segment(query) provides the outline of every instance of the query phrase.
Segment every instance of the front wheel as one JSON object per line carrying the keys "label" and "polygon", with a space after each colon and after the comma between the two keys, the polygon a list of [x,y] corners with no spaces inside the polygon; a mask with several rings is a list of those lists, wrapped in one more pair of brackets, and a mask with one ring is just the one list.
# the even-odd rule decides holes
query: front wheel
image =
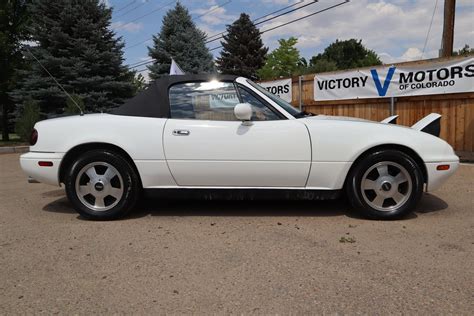
{"label": "front wheel", "polygon": [[346,193],[353,207],[357,210],[365,217],[373,219],[396,219],[404,216],[413,210],[421,197],[423,190],[423,176],[419,166],[410,156],[402,152],[394,150],[381,150],[369,154],[354,166],[349,175],[346,185]]}
{"label": "front wheel", "polygon": [[103,220],[108,220],[122,217],[128,213],[134,206],[139,193],[139,179],[130,163],[120,155],[112,151],[104,150],[93,150],[85,153],[76,160],[69,169],[65,183],[67,197],[81,216],[88,219]]}

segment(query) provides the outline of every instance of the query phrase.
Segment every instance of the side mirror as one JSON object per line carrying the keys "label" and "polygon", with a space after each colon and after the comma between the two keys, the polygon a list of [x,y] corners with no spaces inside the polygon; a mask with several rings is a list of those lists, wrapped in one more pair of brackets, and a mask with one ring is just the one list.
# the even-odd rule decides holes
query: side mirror
{"label": "side mirror", "polygon": [[234,114],[236,117],[238,119],[244,122],[249,121],[251,120],[252,114],[252,108],[250,104],[246,103],[238,103],[234,108]]}

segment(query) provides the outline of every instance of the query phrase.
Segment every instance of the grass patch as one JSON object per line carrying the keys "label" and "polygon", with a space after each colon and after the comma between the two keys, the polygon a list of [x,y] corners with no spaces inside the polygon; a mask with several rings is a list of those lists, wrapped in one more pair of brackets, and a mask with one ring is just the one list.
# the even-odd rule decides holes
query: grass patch
{"label": "grass patch", "polygon": [[4,141],[2,136],[0,133],[0,147],[20,146],[25,146],[30,145],[26,142],[23,142],[17,134],[9,134],[10,140],[8,141]]}

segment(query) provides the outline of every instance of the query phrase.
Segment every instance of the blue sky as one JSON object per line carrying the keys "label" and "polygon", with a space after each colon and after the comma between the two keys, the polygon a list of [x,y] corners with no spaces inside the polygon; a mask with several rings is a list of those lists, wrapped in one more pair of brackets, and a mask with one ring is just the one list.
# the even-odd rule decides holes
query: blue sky
{"label": "blue sky", "polygon": [[[323,51],[326,46],[337,39],[359,38],[367,47],[376,51],[385,63],[436,57],[440,48],[444,0],[439,0],[435,11],[436,0],[384,0],[352,0],[342,6],[261,35],[265,45],[273,49],[277,46],[278,38],[298,37],[298,46],[302,56],[308,58]],[[107,5],[111,6],[114,10],[111,28],[124,39],[126,64],[132,64],[149,58],[147,47],[152,45],[151,37],[160,31],[163,15],[176,4],[174,0],[106,0]],[[187,7],[194,18],[196,25],[210,36],[225,30],[225,26],[231,23],[244,11],[254,19],[296,2],[301,2],[296,7],[315,1],[309,0],[180,0],[182,4]],[[457,0],[454,48],[459,48],[467,44],[474,47],[474,0]],[[345,0],[320,0],[315,3],[293,13],[262,24],[259,29],[264,30],[344,1]],[[433,12],[434,17],[424,54],[423,50]],[[209,44],[209,49],[219,46],[217,41]],[[219,56],[219,50],[214,50],[214,55]]]}

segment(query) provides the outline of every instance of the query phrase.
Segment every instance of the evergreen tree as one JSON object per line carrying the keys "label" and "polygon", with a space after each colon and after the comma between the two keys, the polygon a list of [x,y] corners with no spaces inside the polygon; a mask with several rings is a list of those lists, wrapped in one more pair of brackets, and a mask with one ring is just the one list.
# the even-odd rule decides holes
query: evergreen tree
{"label": "evergreen tree", "polygon": [[148,47],[150,57],[154,58],[154,63],[148,67],[150,71],[149,75],[151,79],[155,79],[161,76],[169,74],[172,57],[186,73],[208,73],[214,71],[212,56],[205,44],[206,34],[195,26],[188,11],[184,6],[177,2],[175,7],[167,12],[163,19],[162,27],[158,36],[153,36],[154,44],[152,48]]}
{"label": "evergreen tree", "polygon": [[291,37],[287,40],[283,39],[278,40],[280,46],[269,54],[267,58],[266,64],[260,69],[259,74],[262,79],[272,79],[282,77],[290,77],[299,74],[301,68],[302,62],[298,49],[295,46],[297,42],[297,38]]}
{"label": "evergreen tree", "polygon": [[1,122],[2,130],[2,138],[5,142],[9,140],[9,116],[14,107],[11,99],[8,94],[15,86],[19,69],[24,68],[24,64],[21,51],[21,42],[28,39],[28,31],[29,13],[27,9],[28,0],[2,0],[0,3],[0,102],[2,118]]}
{"label": "evergreen tree", "polygon": [[268,48],[264,47],[261,39],[260,32],[250,19],[249,15],[242,13],[239,18],[231,25],[227,25],[227,34],[223,37],[221,57],[217,59],[217,66],[219,71],[225,74],[230,74],[243,76],[255,80],[259,79],[257,72],[265,63],[266,56]]}
{"label": "evergreen tree", "polygon": [[[115,33],[109,29],[111,18],[111,10],[98,0],[32,0],[31,15],[35,17],[32,22],[31,34],[33,39],[38,45],[30,48],[31,52],[70,94],[76,94],[83,100],[86,111],[103,111],[120,104],[126,99],[133,95],[133,89],[132,82],[134,74],[122,65],[123,60],[122,53],[123,44],[120,38],[115,38]],[[67,106],[67,97],[36,61],[30,53],[24,54],[32,67],[23,74],[20,86],[13,94],[18,103],[22,103],[29,98],[37,100],[43,113],[61,113]]]}

